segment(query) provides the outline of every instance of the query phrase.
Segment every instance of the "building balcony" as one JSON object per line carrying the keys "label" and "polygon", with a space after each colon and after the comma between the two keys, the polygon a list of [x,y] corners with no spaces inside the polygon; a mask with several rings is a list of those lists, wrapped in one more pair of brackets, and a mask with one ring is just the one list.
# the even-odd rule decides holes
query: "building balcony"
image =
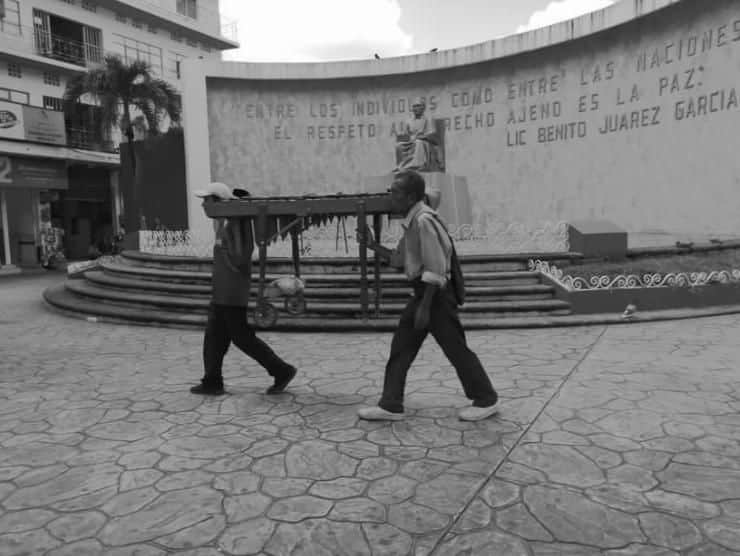
{"label": "building balcony", "polygon": [[94,65],[96,58],[100,58],[102,53],[95,52],[93,48],[86,52],[84,46],[67,40],[62,37],[48,35],[42,38],[35,31],[32,27],[5,25],[0,31],[0,52],[4,57],[18,60],[24,63],[30,62],[42,66],[52,67],[58,70],[64,70],[71,73],[80,73],[86,71],[87,67]]}
{"label": "building balcony", "polygon": [[34,39],[33,41],[35,53],[44,57],[87,68],[98,66],[102,64],[104,53],[101,48],[93,45],[81,43],[61,36],[47,33],[38,30],[34,30]]}

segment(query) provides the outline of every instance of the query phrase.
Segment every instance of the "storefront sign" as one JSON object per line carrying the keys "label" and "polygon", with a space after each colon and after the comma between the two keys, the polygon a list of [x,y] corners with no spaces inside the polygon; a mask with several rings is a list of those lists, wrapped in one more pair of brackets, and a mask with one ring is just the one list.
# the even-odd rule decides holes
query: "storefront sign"
{"label": "storefront sign", "polygon": [[0,101],[0,138],[17,139],[49,144],[66,145],[66,134],[64,116],[63,112],[4,101]]}
{"label": "storefront sign", "polygon": [[26,140],[31,141],[61,145],[66,145],[66,137],[64,116],[62,112],[39,108],[25,105],[23,108],[23,126]]}
{"label": "storefront sign", "polygon": [[0,101],[0,138],[21,139],[25,139],[25,134],[23,116],[24,116],[23,105],[4,101]]}
{"label": "storefront sign", "polygon": [[66,189],[68,188],[68,181],[66,163],[61,161],[45,159],[23,158],[0,156],[0,188]]}

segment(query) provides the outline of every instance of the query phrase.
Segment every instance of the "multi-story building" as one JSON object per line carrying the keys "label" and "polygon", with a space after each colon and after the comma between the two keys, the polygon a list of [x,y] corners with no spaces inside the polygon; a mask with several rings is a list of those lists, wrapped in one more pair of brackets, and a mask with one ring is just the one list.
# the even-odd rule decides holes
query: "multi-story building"
{"label": "multi-story building", "polygon": [[119,134],[103,133],[96,119],[98,111],[94,105],[82,105],[76,114],[64,113],[62,100],[67,82],[72,77],[102,64],[105,54],[116,54],[127,62],[142,58],[150,64],[154,75],[179,88],[181,59],[192,57],[220,57],[223,50],[237,48],[235,23],[224,23],[219,11],[219,0],[0,0],[0,236],[0,264],[6,271],[16,265],[37,265],[43,253],[62,241],[67,258],[85,258],[93,246],[109,239],[118,230],[121,199],[118,183],[119,156],[117,147]]}

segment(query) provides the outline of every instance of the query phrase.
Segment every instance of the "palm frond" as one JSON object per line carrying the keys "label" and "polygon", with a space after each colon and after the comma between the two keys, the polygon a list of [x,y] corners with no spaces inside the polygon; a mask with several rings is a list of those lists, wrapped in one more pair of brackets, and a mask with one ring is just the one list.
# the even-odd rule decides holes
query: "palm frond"
{"label": "palm frond", "polygon": [[160,118],[159,113],[153,103],[149,102],[144,102],[137,106],[147,120],[148,130],[151,135],[159,135],[159,130]]}
{"label": "palm frond", "polygon": [[101,125],[108,128],[120,125],[125,134],[131,124],[128,120],[129,108],[136,107],[145,117],[149,126],[150,133],[157,134],[164,115],[168,115],[172,123],[177,124],[181,118],[181,110],[177,90],[165,81],[153,77],[151,67],[146,61],[138,60],[126,63],[117,55],[105,55],[104,66],[73,78],[69,81],[64,94],[65,107],[70,113],[75,110],[74,104],[78,103],[83,96],[88,95],[100,106]]}
{"label": "palm frond", "polygon": [[121,105],[120,100],[116,95],[108,94],[100,98],[101,118],[101,124],[104,129],[109,129],[118,125],[121,118]]}
{"label": "palm frond", "polygon": [[164,80],[156,79],[152,82],[164,95],[166,99],[162,107],[165,112],[169,115],[170,120],[174,123],[179,123],[181,119],[181,100],[177,89]]}

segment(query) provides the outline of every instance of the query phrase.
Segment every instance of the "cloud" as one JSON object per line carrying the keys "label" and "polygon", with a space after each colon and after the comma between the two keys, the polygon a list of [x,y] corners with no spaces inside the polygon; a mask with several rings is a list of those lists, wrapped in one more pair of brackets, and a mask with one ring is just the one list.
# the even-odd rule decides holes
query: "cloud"
{"label": "cloud", "polygon": [[401,9],[397,0],[221,0],[221,10],[227,18],[238,22],[238,33],[239,49],[224,52],[224,59],[261,62],[312,62],[345,59],[371,58],[376,52],[383,57],[397,56],[409,53],[412,43],[412,37],[400,28]]}
{"label": "cloud", "polygon": [[524,25],[517,27],[516,33],[520,33],[534,29],[544,27],[559,22],[574,18],[584,14],[602,9],[609,6],[614,3],[614,0],[554,0],[547,5],[544,9],[536,11],[531,15],[528,22]]}

